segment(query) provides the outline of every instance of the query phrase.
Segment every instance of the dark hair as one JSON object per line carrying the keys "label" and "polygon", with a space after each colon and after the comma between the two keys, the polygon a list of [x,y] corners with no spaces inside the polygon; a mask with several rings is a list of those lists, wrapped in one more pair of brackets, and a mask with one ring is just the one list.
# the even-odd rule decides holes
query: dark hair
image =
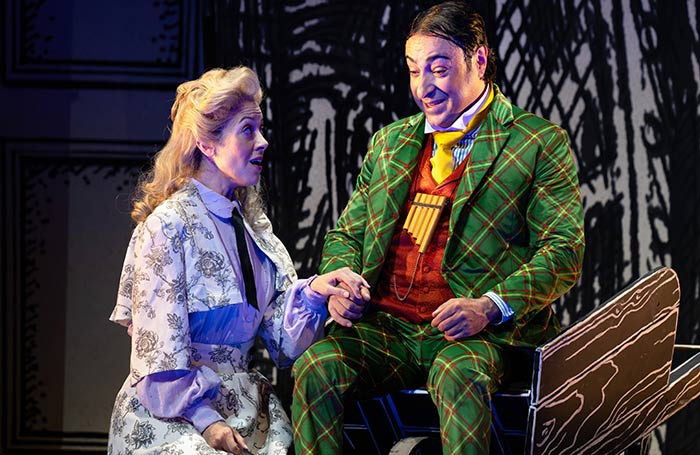
{"label": "dark hair", "polygon": [[495,55],[489,47],[483,18],[474,8],[464,2],[456,1],[448,1],[431,7],[417,15],[412,22],[407,39],[417,34],[422,34],[434,36],[451,41],[464,51],[465,58],[469,58],[479,47],[484,46],[488,49],[487,63],[483,78],[485,82],[491,82],[495,79],[496,71]]}

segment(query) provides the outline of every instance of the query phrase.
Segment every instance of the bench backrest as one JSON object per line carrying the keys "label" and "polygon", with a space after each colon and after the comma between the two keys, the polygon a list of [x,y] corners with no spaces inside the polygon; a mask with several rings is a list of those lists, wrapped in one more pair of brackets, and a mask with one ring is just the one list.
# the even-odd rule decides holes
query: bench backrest
{"label": "bench backrest", "polygon": [[634,423],[649,398],[668,387],[674,346],[680,298],[680,289],[677,275],[671,268],[661,268],[642,277],[549,342],[539,347],[535,354],[532,393],[528,421],[527,454],[599,454],[616,453],[643,437],[647,430]]}

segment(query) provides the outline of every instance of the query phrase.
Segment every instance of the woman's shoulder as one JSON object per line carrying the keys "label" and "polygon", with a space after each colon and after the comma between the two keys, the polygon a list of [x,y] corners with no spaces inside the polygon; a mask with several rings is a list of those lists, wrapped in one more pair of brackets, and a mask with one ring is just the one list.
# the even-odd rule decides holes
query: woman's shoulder
{"label": "woman's shoulder", "polygon": [[194,185],[188,184],[174,193],[167,199],[158,205],[142,224],[151,227],[158,227],[179,230],[185,229],[189,225],[195,220],[201,218],[200,212],[204,210],[203,204],[198,196],[197,190]]}

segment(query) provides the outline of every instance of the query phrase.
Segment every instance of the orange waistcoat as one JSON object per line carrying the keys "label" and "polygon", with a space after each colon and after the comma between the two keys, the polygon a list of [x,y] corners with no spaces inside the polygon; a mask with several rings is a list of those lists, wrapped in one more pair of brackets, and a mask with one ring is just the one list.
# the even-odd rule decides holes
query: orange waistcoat
{"label": "orange waistcoat", "polygon": [[[447,240],[449,218],[454,192],[470,157],[466,158],[439,186],[432,177],[430,161],[433,144],[432,137],[426,143],[422,151],[418,171],[412,183],[410,191],[402,209],[372,302],[374,308],[391,314],[403,320],[415,323],[428,322],[432,320],[432,313],[436,308],[447,300],[455,297],[441,273],[441,265]],[[425,253],[419,257],[418,248],[410,234],[402,228],[411,205],[417,192],[447,196],[451,202],[443,209],[433,237]],[[415,276],[411,284],[415,267]]]}

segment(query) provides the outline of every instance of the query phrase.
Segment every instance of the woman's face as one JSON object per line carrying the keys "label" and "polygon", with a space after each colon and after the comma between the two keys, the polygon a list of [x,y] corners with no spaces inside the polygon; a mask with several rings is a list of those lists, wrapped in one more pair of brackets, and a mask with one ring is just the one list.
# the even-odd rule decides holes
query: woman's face
{"label": "woman's face", "polygon": [[232,190],[239,187],[251,186],[258,183],[263,166],[263,156],[268,144],[261,131],[263,119],[262,113],[258,105],[254,101],[243,102],[241,107],[227,124],[221,135],[220,139],[206,154],[211,159],[226,181],[227,190]]}

